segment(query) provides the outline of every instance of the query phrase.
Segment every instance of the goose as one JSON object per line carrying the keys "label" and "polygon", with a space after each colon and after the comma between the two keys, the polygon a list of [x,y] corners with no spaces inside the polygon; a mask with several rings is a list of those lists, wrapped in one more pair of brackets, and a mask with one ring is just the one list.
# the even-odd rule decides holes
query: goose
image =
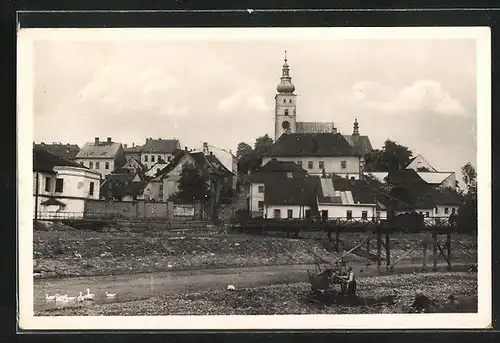
{"label": "goose", "polygon": [[235,290],[235,286],[233,285],[228,285],[227,288],[227,290]]}
{"label": "goose", "polygon": [[84,295],[83,297],[82,292],[79,292],[79,295],[76,299],[77,302],[81,302],[81,301],[85,300]]}
{"label": "goose", "polygon": [[87,288],[87,294],[83,297],[87,300],[93,300],[94,298],[94,294],[92,294],[91,295],[90,290],[91,289]]}
{"label": "goose", "polygon": [[45,299],[49,301],[55,300],[56,299],[56,295],[49,296],[48,294],[45,294]]}
{"label": "goose", "polygon": [[55,300],[58,302],[65,302],[67,298],[67,293],[66,295],[62,295],[56,294],[56,296]]}
{"label": "goose", "polygon": [[114,298],[116,295],[116,293],[111,293],[105,292],[107,298]]}

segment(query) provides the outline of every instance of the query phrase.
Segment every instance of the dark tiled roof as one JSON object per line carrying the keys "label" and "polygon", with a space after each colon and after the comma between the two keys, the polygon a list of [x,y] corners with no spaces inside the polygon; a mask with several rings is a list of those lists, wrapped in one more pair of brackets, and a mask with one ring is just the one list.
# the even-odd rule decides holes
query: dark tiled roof
{"label": "dark tiled roof", "polygon": [[146,153],[173,153],[173,151],[180,148],[180,144],[178,140],[174,139],[147,139],[145,145],[141,147],[141,152]]}
{"label": "dark tiled roof", "polygon": [[157,176],[165,175],[167,174],[176,167],[184,156],[189,154],[187,151],[183,150],[177,150],[172,154],[174,155],[172,160],[171,163],[166,166],[155,175]]}
{"label": "dark tiled roof", "polygon": [[197,164],[197,166],[203,170],[209,170],[213,173],[221,176],[226,175],[226,173],[215,166],[213,165],[206,155],[202,152],[195,152],[189,154],[193,157]]}
{"label": "dark tiled roof", "polygon": [[70,160],[64,158],[54,154],[42,148],[33,148],[33,171],[44,172],[53,172],[53,168],[57,166],[67,166],[76,167],[84,169],[88,169],[80,164]]}
{"label": "dark tiled roof", "polygon": [[69,160],[74,160],[76,156],[80,150],[79,146],[75,144],[35,144],[35,148],[41,148],[52,153],[53,154]]}
{"label": "dark tiled roof", "polygon": [[283,134],[273,145],[271,151],[267,156],[360,156],[355,150],[345,139],[341,134],[325,133],[295,133],[293,134]]}
{"label": "dark tiled roof", "polygon": [[365,155],[373,150],[370,140],[368,136],[352,135],[343,135],[343,136],[348,142],[359,154],[364,155]]}
{"label": "dark tiled roof", "polygon": [[305,170],[294,162],[286,161],[279,161],[273,158],[260,168],[260,171],[265,172],[301,172],[306,173],[306,170]]}
{"label": "dark tiled roof", "polygon": [[225,167],[215,155],[207,155],[206,157],[208,160],[212,165],[212,166],[228,176],[230,176],[234,175],[233,172],[232,172]]}
{"label": "dark tiled roof", "polygon": [[427,185],[423,186],[411,185],[405,185],[403,186],[399,186],[393,189],[390,194],[405,203],[400,210],[424,208],[433,208],[436,206],[444,206],[448,205],[453,206],[460,206],[460,199],[453,193],[446,189],[438,190],[431,186]]}
{"label": "dark tiled roof", "polygon": [[136,174],[130,173],[117,173],[116,172],[107,176],[105,181],[101,184],[101,194],[105,197],[122,197],[128,195],[135,196],[141,194],[143,190],[147,184],[147,181],[143,180],[138,182],[132,182]]}
{"label": "dark tiled roof", "polygon": [[319,177],[315,176],[308,176],[310,177],[298,178],[276,178],[265,183],[265,195],[264,202],[269,205],[295,205],[316,206],[318,193],[320,189]]}
{"label": "dark tiled roof", "polygon": [[419,176],[417,172],[412,169],[403,169],[405,170],[393,171],[389,172],[386,178],[388,183],[395,185],[426,185],[426,182]]}

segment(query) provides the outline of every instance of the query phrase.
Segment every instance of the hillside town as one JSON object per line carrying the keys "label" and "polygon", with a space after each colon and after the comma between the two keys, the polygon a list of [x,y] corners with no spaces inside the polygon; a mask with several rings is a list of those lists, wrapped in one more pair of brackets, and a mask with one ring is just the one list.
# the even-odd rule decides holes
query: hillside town
{"label": "hillside town", "polygon": [[[300,122],[297,98],[286,51],[274,99],[274,137],[258,136],[254,145],[242,142],[236,147],[215,146],[208,130],[200,146],[186,146],[182,137],[152,137],[146,131],[142,142],[117,142],[111,137],[90,137],[82,147],[72,142],[33,142],[34,260],[36,312],[43,315],[172,314],[252,314],[477,312],[477,210],[475,170],[464,160],[463,176],[430,164],[423,155],[388,139],[383,146],[375,147],[358,117],[349,118],[353,126],[343,131],[332,122]],[[71,278],[90,278],[101,275],[99,280],[88,279],[94,292],[75,299],[80,283]],[[53,301],[73,304],[70,309],[48,306]],[[135,275],[140,273],[143,286],[134,288]],[[64,282],[50,284],[43,280],[64,277]],[[57,298],[65,292],[67,286],[75,296]],[[125,275],[121,282],[115,275]],[[464,180],[466,189],[459,185]]]}
{"label": "hillside town", "polygon": [[[339,132],[332,122],[301,122],[297,120],[297,101],[286,55],[275,97],[275,129],[274,144],[260,157],[258,170],[240,172],[238,157],[229,149],[213,147],[207,141],[201,147],[187,148],[176,138],[145,138],[143,144],[116,142],[110,137],[102,141],[99,137],[80,146],[69,143],[33,143],[34,157],[35,207],[36,217],[55,217],[78,218],[97,214],[89,209],[111,201],[117,203],[151,202],[160,203],[174,202],[189,205],[202,202],[204,211],[199,219],[211,220],[220,213],[221,205],[233,204],[230,211],[245,210],[253,217],[297,219],[319,217],[325,220],[337,218],[359,218],[365,220],[376,218],[387,218],[387,211],[397,214],[412,210],[428,218],[442,218],[457,214],[460,202],[457,196],[458,184],[455,172],[441,171],[431,165],[420,155],[412,156],[407,165],[389,170],[365,170],[365,158],[374,150],[368,135],[361,134],[360,123],[353,117],[352,132]],[[177,197],[183,172],[188,167],[206,176],[207,191],[204,198],[182,199]],[[120,211],[106,212],[104,205],[102,215],[136,215],[124,207]],[[374,187],[374,184],[390,185],[390,191],[385,187]]]}

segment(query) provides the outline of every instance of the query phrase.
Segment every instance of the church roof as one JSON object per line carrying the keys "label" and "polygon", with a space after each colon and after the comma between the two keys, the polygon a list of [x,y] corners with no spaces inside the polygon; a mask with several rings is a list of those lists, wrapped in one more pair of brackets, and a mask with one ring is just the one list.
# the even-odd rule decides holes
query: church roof
{"label": "church roof", "polygon": [[343,137],[347,140],[349,144],[357,150],[361,155],[365,155],[373,150],[370,140],[368,136],[354,135],[343,135]]}
{"label": "church roof", "polygon": [[344,138],[341,134],[325,133],[292,133],[292,134],[283,134],[273,145],[270,152],[266,156],[288,157],[299,156],[321,156],[325,157],[334,156],[359,156],[359,154]]}
{"label": "church roof", "polygon": [[297,122],[296,125],[296,133],[337,133],[337,131],[333,122]]}

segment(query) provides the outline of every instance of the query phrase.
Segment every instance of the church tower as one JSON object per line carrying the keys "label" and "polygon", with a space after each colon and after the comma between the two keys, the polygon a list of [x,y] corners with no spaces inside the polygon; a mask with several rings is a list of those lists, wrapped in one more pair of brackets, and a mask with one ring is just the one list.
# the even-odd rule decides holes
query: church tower
{"label": "church tower", "polygon": [[277,93],[275,97],[275,141],[284,133],[296,133],[296,94],[294,94],[295,88],[291,81],[291,78],[289,74],[289,66],[287,62],[286,50],[282,72],[281,80],[277,87]]}

